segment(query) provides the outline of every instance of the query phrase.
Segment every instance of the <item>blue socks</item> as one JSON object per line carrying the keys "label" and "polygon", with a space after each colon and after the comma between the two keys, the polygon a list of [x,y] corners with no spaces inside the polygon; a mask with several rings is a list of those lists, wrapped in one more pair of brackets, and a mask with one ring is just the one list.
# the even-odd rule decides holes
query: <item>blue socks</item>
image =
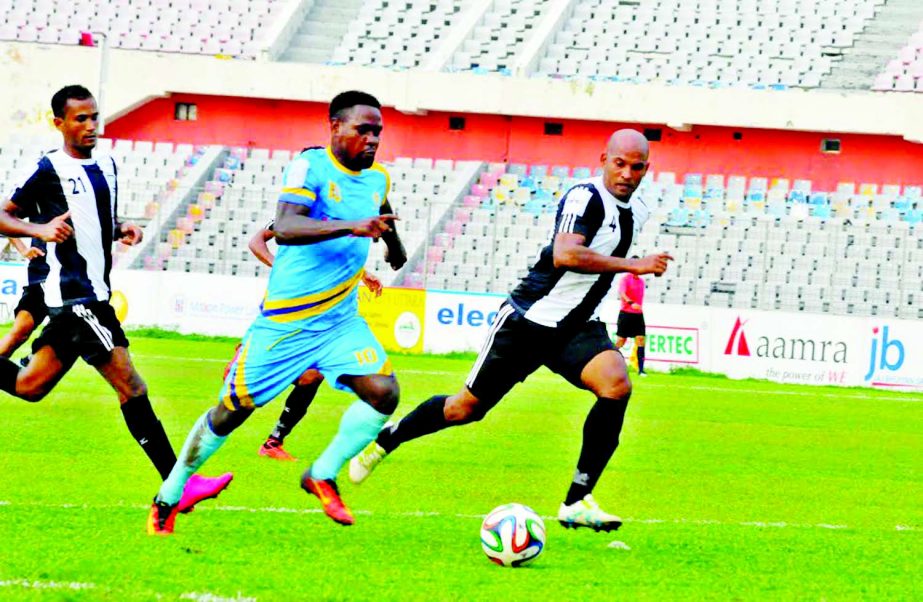
{"label": "blue socks", "polygon": [[338,432],[329,445],[311,467],[310,474],[314,479],[335,479],[342,466],[365,447],[369,443],[376,438],[389,416],[379,412],[363,401],[355,401],[343,414]]}
{"label": "blue socks", "polygon": [[209,418],[209,414],[207,410],[197,421],[187,437],[179,456],[169,475],[164,481],[157,496],[157,500],[171,505],[177,504],[181,498],[187,481],[221,446],[227,438],[215,434],[212,429]]}

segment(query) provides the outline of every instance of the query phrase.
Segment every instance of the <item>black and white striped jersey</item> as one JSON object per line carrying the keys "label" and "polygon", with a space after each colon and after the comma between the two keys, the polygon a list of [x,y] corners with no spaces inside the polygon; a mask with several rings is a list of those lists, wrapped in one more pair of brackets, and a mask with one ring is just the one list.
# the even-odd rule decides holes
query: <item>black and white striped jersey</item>
{"label": "black and white striped jersey", "polygon": [[615,274],[586,274],[555,267],[553,261],[553,237],[560,233],[577,233],[585,236],[587,247],[601,254],[624,258],[651,212],[644,202],[636,197],[627,202],[620,201],[607,191],[600,176],[579,182],[561,198],[556,216],[554,233],[551,242],[542,249],[536,262],[510,296],[510,304],[528,320],[547,327],[567,327],[598,318],[599,305],[611,290]]}
{"label": "black and white striped jersey", "polygon": [[55,217],[71,211],[70,222],[74,229],[74,236],[62,243],[47,243],[46,250],[47,273],[43,286],[46,304],[52,308],[98,301],[108,301],[110,294],[109,276],[112,263],[111,249],[114,238],[118,195],[117,168],[113,158],[104,156],[83,160],[70,157],[62,149],[45,154],[20,181],[10,199],[22,211],[22,216],[34,223],[47,223]]}

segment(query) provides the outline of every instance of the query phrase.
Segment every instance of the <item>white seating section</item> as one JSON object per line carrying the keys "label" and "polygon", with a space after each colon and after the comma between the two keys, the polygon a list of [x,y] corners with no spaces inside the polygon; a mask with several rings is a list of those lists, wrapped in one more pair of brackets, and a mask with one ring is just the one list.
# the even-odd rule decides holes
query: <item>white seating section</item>
{"label": "white seating section", "polygon": [[703,0],[691,3],[683,0],[641,0],[629,3],[618,0],[586,0],[576,4],[572,15],[555,37],[539,66],[538,73],[558,77],[594,77],[636,82],[659,82],[704,85],[768,85],[816,87],[831,67],[831,59],[823,53],[825,48],[841,48],[851,46],[857,33],[862,31],[884,0],[819,0],[812,2],[793,0]]}
{"label": "white seating section", "polygon": [[923,286],[920,281],[920,270],[923,260],[923,242],[919,229],[913,231],[904,223],[887,224],[879,222],[849,225],[842,221],[797,220],[786,218],[778,221],[756,220],[737,220],[725,225],[713,224],[696,236],[681,235],[649,227],[643,235],[637,251],[647,253],[660,249],[671,249],[676,260],[664,278],[647,280],[649,298],[666,303],[839,314],[868,315],[914,319],[923,318]]}
{"label": "white seating section", "polygon": [[482,20],[452,59],[451,68],[461,70],[475,69],[484,72],[502,72],[508,74],[512,69],[514,60],[518,55],[524,44],[531,36],[535,27],[547,8],[549,0],[497,0],[485,14]]}
{"label": "white seating section", "polygon": [[[633,250],[643,254],[668,249],[678,258],[665,278],[648,280],[650,299],[665,303],[688,304],[911,318],[923,318],[923,213],[916,207],[922,193],[919,186],[907,186],[840,183],[834,193],[811,192],[811,181],[714,175],[686,174],[684,184],[677,184],[675,174],[665,172],[648,178],[637,193],[655,210]],[[553,167],[549,176],[547,166],[510,165],[505,173],[502,164],[491,164],[431,240],[421,261],[403,281],[403,285],[439,289],[505,293],[515,286],[550,239],[554,221],[554,206],[543,201],[550,178],[569,180],[567,168]],[[707,219],[686,216],[679,226],[670,222],[686,202],[695,214],[705,213]],[[589,171],[579,167],[573,174]]]}
{"label": "white seating section", "polygon": [[876,77],[872,89],[879,91],[923,92],[923,22],[919,30],[913,34],[908,42],[899,52],[897,57],[889,61],[883,72]]}
{"label": "white seating section", "polygon": [[334,51],[331,62],[341,64],[352,63],[362,65],[399,69],[416,68],[446,35],[464,9],[470,4],[472,0],[436,0],[424,3],[407,0],[400,1],[370,0],[364,3],[356,20],[350,23],[346,35]]}
{"label": "white seating section", "polygon": [[119,48],[200,54],[227,55],[242,58],[255,58],[263,46],[270,25],[280,16],[287,4],[296,0],[92,0],[88,2],[66,2],[62,0],[0,0],[0,40],[13,40],[54,44],[78,44],[83,32],[102,31],[108,33],[110,44]]}
{"label": "white seating section", "polygon": [[[242,159],[240,167],[219,169],[215,181],[210,182],[183,222],[177,225],[177,229],[185,229],[186,235],[177,238],[169,234],[158,250],[159,261],[148,262],[148,268],[245,275],[267,275],[268,271],[247,248],[250,238],[273,218],[281,183],[282,172],[293,155],[289,151],[254,149],[247,154],[246,149],[233,149],[232,154]],[[388,200],[401,219],[396,225],[409,257],[417,252],[426,239],[431,226],[445,210],[451,201],[444,193],[455,185],[456,172],[453,162],[400,158],[387,166],[393,185]],[[385,284],[389,285],[401,279],[401,272],[395,272],[384,261],[384,244],[372,246],[367,268],[378,275]]]}

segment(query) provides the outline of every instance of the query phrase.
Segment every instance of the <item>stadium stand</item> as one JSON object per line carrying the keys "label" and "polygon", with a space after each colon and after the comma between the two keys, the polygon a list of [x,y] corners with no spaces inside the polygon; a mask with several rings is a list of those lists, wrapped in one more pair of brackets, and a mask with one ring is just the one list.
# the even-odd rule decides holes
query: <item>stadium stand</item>
{"label": "stadium stand", "polygon": [[[832,192],[813,191],[811,181],[688,174],[677,184],[675,174],[664,172],[647,180],[636,194],[655,209],[651,222],[641,233],[637,252],[648,253],[665,248],[673,251],[677,260],[664,279],[649,279],[650,298],[667,303],[915,318],[923,316],[921,273],[923,253],[919,186],[907,186],[842,183]],[[403,285],[478,292],[504,292],[514,287],[548,239],[553,228],[556,199],[578,178],[590,176],[590,168],[577,168],[490,164],[455,208],[441,229],[432,238],[425,254],[404,279]]]}
{"label": "stadium stand", "polygon": [[[284,168],[293,155],[286,150],[232,148],[192,202],[185,205],[161,235],[161,243],[144,262],[149,269],[165,269],[252,276],[267,275],[269,271],[248,250],[248,240],[272,219]],[[431,224],[438,223],[455,198],[466,188],[478,167],[479,163],[425,159],[399,158],[387,166],[392,179],[392,191],[389,197],[393,208],[402,218],[398,227],[409,258],[420,254]],[[391,284],[401,277],[401,272],[395,272],[383,262],[382,252],[373,248],[367,268],[379,275],[385,284]]]}
{"label": "stadium stand", "polygon": [[923,92],[923,23],[921,23],[920,29],[911,36],[907,44],[900,49],[897,57],[888,62],[883,72],[876,77],[873,86],[873,90],[882,91]]}
{"label": "stadium stand", "polygon": [[[635,247],[639,254],[671,249],[677,260],[664,278],[647,280],[650,299],[667,303],[923,319],[923,187],[910,185],[840,182],[833,190],[817,190],[810,180],[714,174],[650,173],[636,194],[655,210]],[[410,260],[403,270],[394,273],[373,248],[368,266],[388,285],[482,292],[507,292],[522,277],[552,232],[558,199],[574,182],[600,173],[598,168],[399,158],[387,165],[392,178],[391,204],[403,218],[399,226]],[[247,249],[248,239],[271,218],[281,175],[293,153],[283,150],[207,147],[123,140],[100,140],[100,150],[119,157],[122,217],[147,225],[148,248],[119,262],[148,268],[264,277],[268,272]],[[46,140],[16,140],[0,148],[0,172],[7,182],[50,147]]]}
{"label": "stadium stand", "polygon": [[794,0],[714,0],[694,5],[676,0],[658,0],[627,3],[611,0],[590,0],[575,4],[572,14],[555,37],[539,64],[538,73],[556,77],[585,77],[637,82],[660,82],[719,86],[734,85],[817,87],[833,63],[826,49],[840,49],[852,45],[855,37],[875,15],[884,0],[820,0],[816,2],[798,2]]}
{"label": "stadium stand", "polygon": [[113,46],[126,49],[234,56],[241,58],[255,58],[267,42],[266,36],[275,20],[281,17],[285,8],[294,0],[154,0],[142,2],[135,0],[92,1],[87,3],[64,2],[60,0],[3,0],[0,4],[3,21],[0,25],[0,40],[64,44],[76,44],[89,41],[81,36],[95,31],[105,33]]}
{"label": "stadium stand", "polygon": [[547,9],[550,0],[505,0],[495,2],[484,15],[480,24],[473,31],[453,57],[451,67],[459,70],[473,70],[477,72],[499,72],[507,75],[511,73],[512,63],[522,49],[523,45],[534,29],[536,23]]}
{"label": "stadium stand", "polygon": [[349,24],[346,33],[334,51],[330,60],[333,64],[353,64],[402,69],[417,67],[447,33],[471,0],[440,0],[424,3],[407,0],[402,2],[387,2],[383,0],[371,0],[362,4],[357,18]]}

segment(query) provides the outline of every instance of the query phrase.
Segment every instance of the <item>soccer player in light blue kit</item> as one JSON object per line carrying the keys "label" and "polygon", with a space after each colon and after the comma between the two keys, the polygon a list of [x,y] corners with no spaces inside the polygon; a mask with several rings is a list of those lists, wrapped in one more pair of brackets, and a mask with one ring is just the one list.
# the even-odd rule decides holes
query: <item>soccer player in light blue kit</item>
{"label": "soccer player in light blue kit", "polygon": [[386,354],[359,313],[357,291],[372,240],[382,239],[386,245],[386,260],[396,270],[406,262],[406,253],[393,225],[396,218],[386,197],[391,183],[386,170],[374,161],[382,128],[380,104],[373,96],[357,91],[341,93],[330,103],[331,147],[304,151],[287,167],[273,231],[279,246],[260,313],[243,338],[240,353],[232,364],[221,391],[218,405],[201,416],[191,431],[175,465],[154,500],[148,520],[149,534],[171,534],[183,485],[253,411],[273,399],[308,369],[317,369],[335,388],[352,391],[360,398],[345,411],[335,438],[302,476],[301,487],[319,498],[327,515],[339,524],[352,525],[355,518],[339,497],[335,479],[342,466],[374,439],[398,404],[399,387]]}

